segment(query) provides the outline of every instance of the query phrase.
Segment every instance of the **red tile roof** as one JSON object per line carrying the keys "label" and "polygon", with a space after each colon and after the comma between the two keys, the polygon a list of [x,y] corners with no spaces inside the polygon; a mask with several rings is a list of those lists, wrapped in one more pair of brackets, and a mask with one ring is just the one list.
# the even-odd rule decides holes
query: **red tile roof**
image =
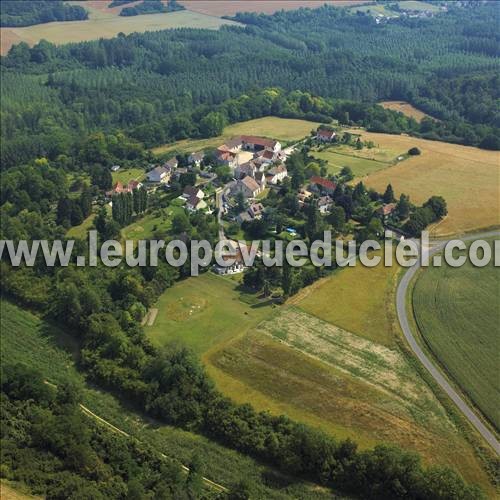
{"label": "red tile roof", "polygon": [[333,138],[336,134],[334,131],[322,128],[320,128],[317,133],[318,136],[326,138]]}
{"label": "red tile roof", "polygon": [[394,203],[389,203],[391,204],[386,204],[381,207],[378,209],[378,213],[385,216],[389,215],[395,210],[396,206],[396,204]]}
{"label": "red tile roof", "polygon": [[251,144],[258,145],[263,147],[274,148],[276,145],[277,141],[271,139],[267,139],[262,137],[253,136],[249,136],[243,135],[245,136],[241,136],[241,140],[246,143]]}

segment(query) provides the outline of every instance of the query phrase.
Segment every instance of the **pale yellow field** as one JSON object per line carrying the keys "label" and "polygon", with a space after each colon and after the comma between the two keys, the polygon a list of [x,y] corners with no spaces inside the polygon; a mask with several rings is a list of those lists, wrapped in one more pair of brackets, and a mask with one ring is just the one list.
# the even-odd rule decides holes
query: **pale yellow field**
{"label": "pale yellow field", "polygon": [[398,164],[373,173],[363,179],[366,185],[382,192],[390,182],[398,196],[402,192],[409,195],[413,203],[420,204],[433,195],[443,196],[448,203],[448,217],[432,228],[432,234],[436,236],[447,236],[500,225],[500,153],[471,147],[396,135],[362,132],[362,140],[371,140],[385,148],[406,151],[416,145],[423,154],[408,159]]}
{"label": "pale yellow field", "polygon": [[413,118],[418,122],[422,121],[423,118],[427,117],[431,118],[429,115],[411,105],[411,104],[404,101],[386,101],[378,103],[384,108],[403,113],[405,115]]}
{"label": "pale yellow field", "polygon": [[233,16],[238,12],[256,12],[270,14],[280,10],[290,10],[297,9],[301,7],[317,8],[325,4],[341,7],[349,6],[354,4],[365,3],[365,0],[268,0],[264,1],[232,0],[183,0],[179,2],[190,10],[214,16]]}
{"label": "pale yellow field", "polygon": [[34,45],[43,38],[56,44],[85,41],[103,38],[112,38],[121,32],[127,34],[138,32],[155,31],[176,28],[197,28],[216,29],[225,24],[239,24],[231,21],[187,10],[168,13],[154,14],[126,17],[120,17],[113,8],[108,12],[103,9],[99,10],[93,6],[89,9],[90,19],[83,21],[73,21],[48,23],[25,27],[15,28],[0,28],[1,46],[1,53],[5,55],[13,44],[24,41],[30,45]]}
{"label": "pale yellow field", "polygon": [[265,117],[244,122],[236,123],[225,128],[224,132],[221,136],[207,139],[195,140],[187,139],[155,148],[151,151],[155,154],[161,154],[172,151],[187,152],[193,152],[205,148],[212,147],[216,147],[222,144],[226,139],[240,135],[254,135],[272,138],[285,142],[299,140],[310,134],[311,130],[316,129],[320,123],[297,119],[289,119],[274,117]]}

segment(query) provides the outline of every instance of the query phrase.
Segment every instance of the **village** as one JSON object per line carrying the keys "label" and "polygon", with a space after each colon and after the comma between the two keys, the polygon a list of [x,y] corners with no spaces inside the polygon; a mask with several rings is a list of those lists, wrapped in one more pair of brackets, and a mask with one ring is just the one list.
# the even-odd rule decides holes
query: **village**
{"label": "village", "polygon": [[[232,257],[237,256],[233,265],[223,267],[215,265],[213,270],[219,274],[240,274],[246,269],[237,242],[261,238],[280,239],[286,241],[299,238],[312,240],[312,236],[321,236],[321,231],[329,229],[338,235],[348,237],[357,234],[365,239],[369,236],[379,238],[385,228],[396,230],[401,237],[401,222],[408,219],[410,208],[409,200],[403,196],[398,203],[389,185],[385,194],[368,191],[361,182],[356,186],[351,185],[354,177],[349,167],[345,167],[336,175],[328,174],[325,162],[309,156],[310,152],[343,145],[358,149],[365,147],[372,148],[373,144],[365,144],[355,135],[329,125],[320,125],[310,136],[285,147],[277,140],[264,137],[243,135],[231,138],[211,150],[174,155],[158,165],[151,165],[143,180],[132,179],[128,183],[116,182],[105,196],[111,206],[127,195],[143,192],[152,199],[163,197],[169,200],[167,205],[187,214],[203,214],[215,218],[218,226],[218,240],[227,242]],[[121,170],[116,164],[110,169],[115,173]],[[402,161],[406,156],[399,156],[394,161]]]}

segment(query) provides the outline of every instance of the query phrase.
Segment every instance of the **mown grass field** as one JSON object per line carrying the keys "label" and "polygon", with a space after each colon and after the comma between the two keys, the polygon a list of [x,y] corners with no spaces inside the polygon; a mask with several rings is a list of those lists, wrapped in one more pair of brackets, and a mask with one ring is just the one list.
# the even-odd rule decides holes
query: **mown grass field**
{"label": "mown grass field", "polygon": [[145,327],[145,332],[154,344],[161,345],[172,340],[180,340],[200,355],[220,343],[244,333],[274,312],[271,307],[256,302],[253,297],[237,290],[238,283],[229,278],[217,276],[211,273],[204,273],[203,275],[189,278],[176,284],[165,292],[155,306],[158,312],[154,325]]}
{"label": "mown grass field", "polygon": [[415,107],[409,103],[404,101],[385,101],[379,103],[383,108],[403,113],[405,115],[414,119],[419,122],[424,118],[430,116]]}
{"label": "mown grass field", "polygon": [[143,181],[145,177],[145,171],[140,168],[131,168],[127,169],[121,169],[116,172],[112,172],[112,176],[113,184],[117,182],[121,182],[125,185],[129,183],[130,181],[134,180]]}
{"label": "mown grass field", "polygon": [[435,5],[430,3],[417,0],[404,0],[397,2],[400,8],[402,9],[420,11],[428,11],[435,12],[439,11],[439,7]]}
{"label": "mown grass field", "polygon": [[[292,298],[291,302],[304,311],[326,321],[374,342],[390,347],[393,347],[398,333],[395,327],[396,317],[394,303],[394,294],[400,267],[396,265],[389,267],[383,266],[383,260],[382,264],[372,268],[365,267],[358,263],[355,267],[342,269],[304,289],[297,296]],[[382,256],[381,251],[376,254]]]}
{"label": "mown grass field", "polygon": [[[257,498],[267,498],[271,500],[283,500],[289,497],[306,500],[324,500],[332,496],[317,487],[284,476],[244,455],[219,445],[199,435],[161,424],[136,413],[108,393],[100,391],[85,383],[85,378],[76,368],[74,359],[70,352],[75,349],[71,337],[56,327],[48,324],[36,316],[6,301],[2,301],[0,313],[2,337],[0,352],[2,363],[11,362],[22,362],[40,371],[46,379],[58,384],[66,380],[70,380],[82,386],[83,403],[96,414],[143,442],[185,464],[189,463],[195,452],[202,458],[205,468],[204,475],[215,481],[229,487],[246,477],[258,485],[255,494]],[[206,490],[209,499],[213,490]]]}
{"label": "mown grass field", "polygon": [[456,268],[446,266],[438,267],[430,267],[421,271],[415,283],[412,298],[413,311],[419,329],[431,351],[451,376],[496,427],[500,429],[500,414],[498,404],[500,397],[500,383],[498,375],[498,355],[500,348],[500,329],[499,316],[500,294],[500,269],[491,265],[481,268],[474,267],[469,261],[466,265]]}
{"label": "mown grass field", "polygon": [[172,221],[174,216],[179,213],[184,211],[183,207],[171,205],[166,208],[154,210],[154,211],[135,221],[121,230],[121,235],[124,240],[133,240],[150,239],[154,237],[165,238],[172,227]]}
{"label": "mown grass field", "polygon": [[403,192],[409,195],[413,203],[420,204],[433,195],[443,196],[448,204],[448,216],[431,230],[434,236],[446,236],[493,226],[500,225],[498,183],[500,176],[500,152],[482,150],[477,148],[415,138],[407,136],[362,132],[362,139],[373,141],[381,147],[395,150],[406,151],[415,146],[421,150],[421,155],[412,157],[391,167],[371,173],[363,181],[368,187],[372,187],[382,193],[390,182],[398,195]]}
{"label": "mown grass field", "polygon": [[354,155],[349,152],[342,153],[337,151],[337,148],[332,148],[323,151],[313,152],[314,157],[328,162],[328,174],[338,174],[344,166],[350,167],[355,177],[362,177],[382,169],[389,167],[392,163]]}
{"label": "mown grass field", "polygon": [[224,129],[224,133],[219,137],[197,140],[193,140],[189,139],[170,144],[165,145],[152,149],[153,153],[158,154],[173,152],[188,153],[211,147],[216,147],[222,144],[227,139],[240,135],[254,135],[272,138],[285,142],[299,140],[310,134],[311,130],[316,130],[319,123],[296,119],[289,119],[274,117],[271,116],[238,123],[230,125]]}
{"label": "mown grass field", "polygon": [[[23,41],[32,46],[43,38],[57,45],[73,42],[87,41],[102,38],[112,38],[120,33],[129,34],[135,32],[155,31],[176,28],[193,28],[218,29],[223,25],[238,25],[239,23],[200,13],[187,10],[174,12],[125,17],[120,16],[114,9],[109,12],[93,8],[88,20],[78,21],[54,22],[25,27],[8,28],[4,27],[0,28],[1,44],[1,54],[6,54],[12,45]],[[86,2],[79,2],[85,7]]]}

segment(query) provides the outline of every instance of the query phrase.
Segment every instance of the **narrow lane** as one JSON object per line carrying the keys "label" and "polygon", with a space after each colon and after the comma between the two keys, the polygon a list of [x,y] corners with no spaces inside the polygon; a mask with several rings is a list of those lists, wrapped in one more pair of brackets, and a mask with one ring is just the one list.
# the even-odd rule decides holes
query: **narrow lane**
{"label": "narrow lane", "polygon": [[[440,371],[427,356],[418,344],[413,335],[408,319],[406,308],[406,299],[409,285],[412,279],[421,267],[419,258],[416,264],[407,270],[400,283],[397,290],[396,303],[398,318],[404,335],[413,352],[438,384],[443,389],[469,421],[496,452],[500,455],[500,444],[494,435],[458,393],[453,388]],[[500,231],[491,231],[470,235],[460,238],[463,241],[468,241],[496,236],[500,237]],[[430,257],[442,250],[446,246],[446,241],[437,244],[427,251]]]}

